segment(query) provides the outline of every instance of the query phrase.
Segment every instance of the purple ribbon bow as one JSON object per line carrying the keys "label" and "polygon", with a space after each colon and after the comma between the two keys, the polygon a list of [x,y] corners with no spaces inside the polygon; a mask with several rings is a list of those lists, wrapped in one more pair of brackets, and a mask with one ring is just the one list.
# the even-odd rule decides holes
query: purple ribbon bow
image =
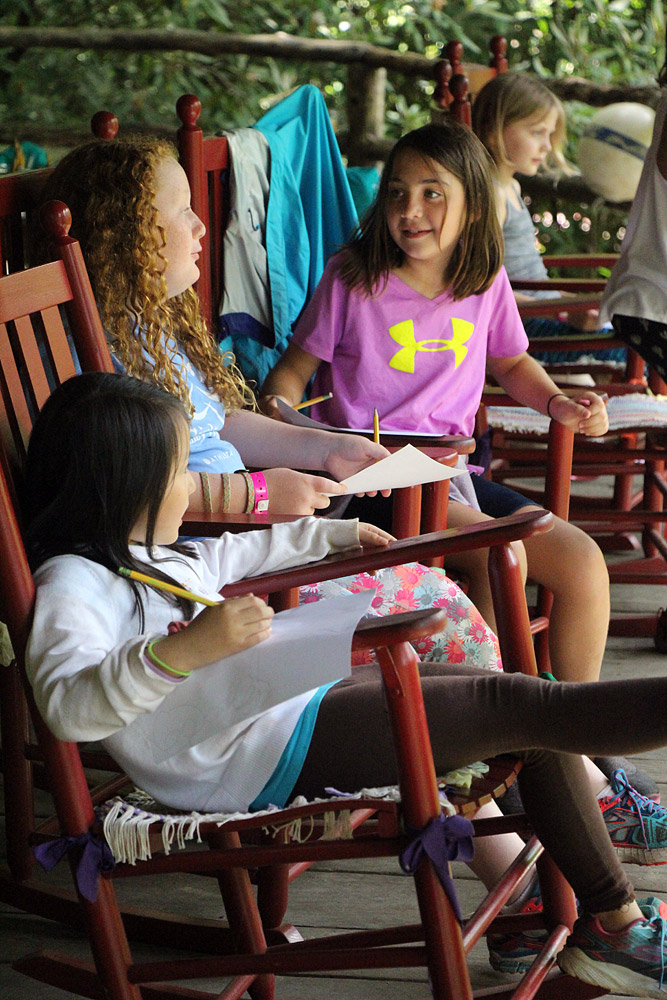
{"label": "purple ribbon bow", "polygon": [[87,900],[93,902],[97,899],[99,875],[103,872],[112,870],[115,866],[115,860],[109,847],[102,837],[89,832],[75,837],[62,837],[36,846],[32,849],[36,859],[45,871],[49,871],[58,864],[65,854],[76,850],[80,851],[80,857],[76,869],[76,882],[81,895]]}
{"label": "purple ribbon bow", "polygon": [[461,922],[462,917],[453,879],[450,872],[449,863],[458,860],[469,862],[474,857],[474,828],[472,823],[461,815],[449,816],[442,814],[432,819],[421,831],[409,831],[412,835],[411,841],[398,858],[404,873],[413,874],[425,855],[430,859],[458,920]]}

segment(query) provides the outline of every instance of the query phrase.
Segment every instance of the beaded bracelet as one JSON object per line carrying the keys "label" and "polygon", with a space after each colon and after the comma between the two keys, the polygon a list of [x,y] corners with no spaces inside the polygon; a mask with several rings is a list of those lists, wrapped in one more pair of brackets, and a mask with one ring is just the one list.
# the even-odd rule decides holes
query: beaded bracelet
{"label": "beaded bracelet", "polygon": [[547,414],[551,420],[552,418],[550,411],[550,405],[553,400],[558,397],[561,396],[565,398],[569,398],[565,393],[561,392],[557,392],[551,396],[547,402],[546,409]]}
{"label": "beaded bracelet", "polygon": [[206,472],[200,472],[200,478],[201,486],[204,503],[205,512],[209,513],[213,513],[213,506],[211,497],[209,477]]}
{"label": "beaded bracelet", "polygon": [[240,474],[243,478],[247,487],[247,500],[244,513],[248,514],[254,512],[255,500],[255,487],[250,474],[246,471],[240,471]]}
{"label": "beaded bracelet", "polygon": [[181,671],[169,665],[159,658],[152,648],[160,639],[153,639],[146,647],[146,654],[152,662],[163,670],[179,677],[189,677],[192,671]]}
{"label": "beaded bracelet", "polygon": [[230,474],[226,473],[222,473],[221,476],[222,498],[221,512],[225,513],[229,512],[231,504]]}

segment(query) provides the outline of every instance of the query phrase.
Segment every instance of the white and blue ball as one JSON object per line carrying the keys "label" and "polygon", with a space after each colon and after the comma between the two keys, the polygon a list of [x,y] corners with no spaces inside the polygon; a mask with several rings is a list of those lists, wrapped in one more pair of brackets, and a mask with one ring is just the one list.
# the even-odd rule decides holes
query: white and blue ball
{"label": "white and blue ball", "polygon": [[644,105],[630,102],[621,102],[606,106],[595,113],[588,122],[579,143],[578,158],[581,173],[590,188],[608,201],[617,203],[631,201],[636,193],[644,161],[651,142],[656,112]]}

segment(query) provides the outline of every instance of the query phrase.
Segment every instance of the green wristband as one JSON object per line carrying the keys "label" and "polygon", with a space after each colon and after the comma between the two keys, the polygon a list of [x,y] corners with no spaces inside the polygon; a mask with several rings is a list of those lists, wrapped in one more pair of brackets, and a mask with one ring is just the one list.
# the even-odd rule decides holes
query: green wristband
{"label": "green wristband", "polygon": [[181,671],[169,665],[159,658],[152,648],[161,639],[154,639],[146,646],[146,654],[152,662],[163,670],[179,677],[189,677],[192,671]]}

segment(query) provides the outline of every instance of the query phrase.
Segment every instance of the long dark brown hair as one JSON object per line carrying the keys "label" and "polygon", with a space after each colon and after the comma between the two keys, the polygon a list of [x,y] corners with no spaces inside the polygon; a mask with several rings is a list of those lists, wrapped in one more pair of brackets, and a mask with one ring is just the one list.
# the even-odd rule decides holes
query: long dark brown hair
{"label": "long dark brown hair", "polygon": [[504,250],[501,230],[497,218],[490,170],[491,164],[489,154],[470,129],[456,122],[447,120],[441,124],[426,125],[403,136],[393,148],[386,162],[381,178],[376,201],[363,221],[357,235],[344,246],[340,259],[340,275],[349,288],[359,287],[369,296],[381,291],[391,270],[402,265],[404,255],[391,236],[386,217],[389,183],[398,156],[405,151],[411,151],[442,166],[460,181],[465,193],[466,215],[460,239],[445,269],[443,281],[456,301],[483,292],[491,285],[502,263]]}
{"label": "long dark brown hair", "polygon": [[[181,400],[151,383],[122,374],[93,372],[77,375],[61,384],[47,400],[36,421],[29,442],[24,481],[23,510],[26,523],[26,547],[33,570],[51,557],[66,554],[82,555],[116,573],[123,566],[175,583],[154,562],[144,563],[132,553],[129,540],[133,526],[145,511],[147,515],[146,544],[150,557],[155,559],[154,532],[161,503],[173,476],[182,441],[179,432],[188,432],[187,415]],[[180,607],[186,618],[192,618],[193,603],[164,593],[165,599]],[[143,627],[143,586],[128,581],[135,593],[136,605]],[[188,542],[165,546],[182,555],[192,550]]]}

